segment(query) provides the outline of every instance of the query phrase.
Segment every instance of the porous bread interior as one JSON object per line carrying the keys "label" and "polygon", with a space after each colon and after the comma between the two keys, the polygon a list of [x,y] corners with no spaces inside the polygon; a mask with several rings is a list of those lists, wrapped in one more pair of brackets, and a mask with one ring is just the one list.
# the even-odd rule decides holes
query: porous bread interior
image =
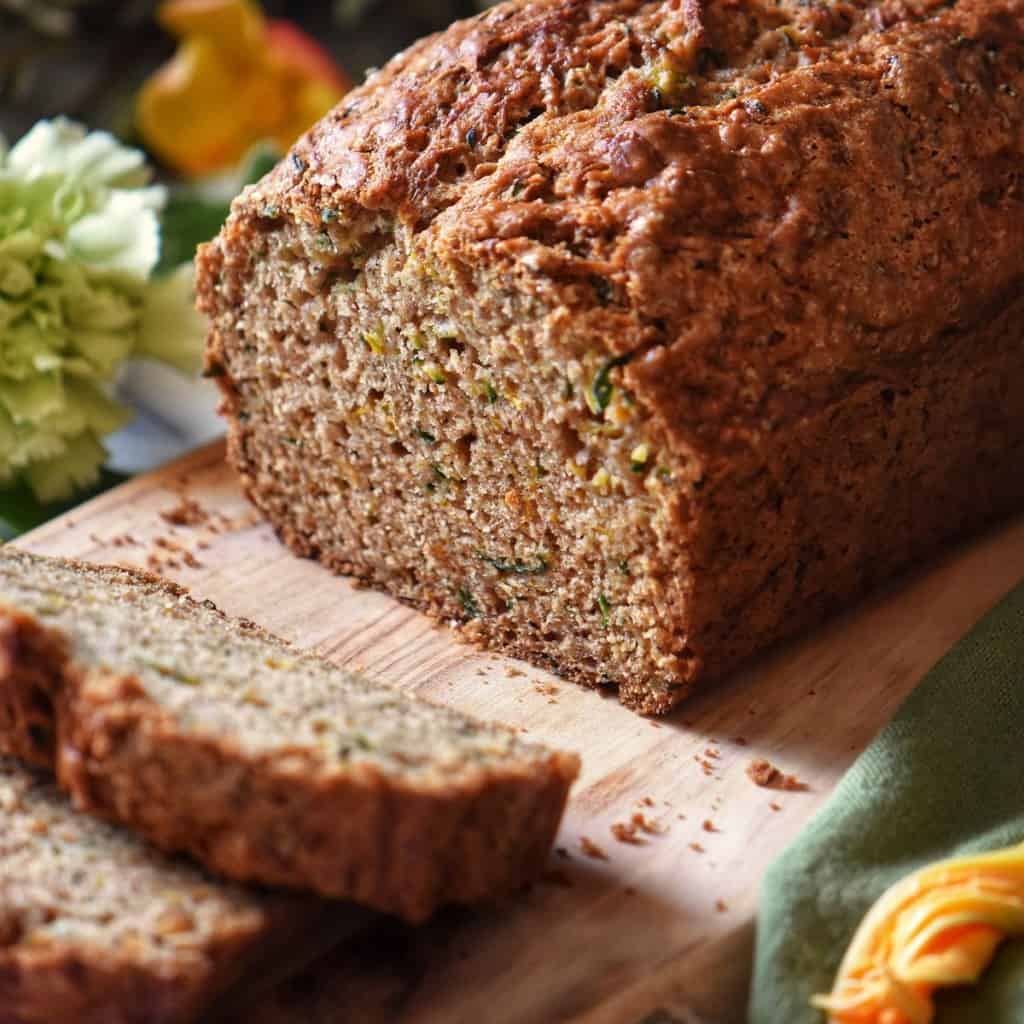
{"label": "porous bread interior", "polygon": [[615,679],[627,704],[657,711],[691,674],[685,636],[679,632],[688,581],[680,545],[668,546],[665,539],[679,530],[679,489],[672,477],[687,472],[600,346],[587,341],[568,309],[553,309],[492,274],[459,283],[410,247],[410,235],[383,220],[306,226],[271,209],[254,219],[244,286],[219,349],[233,394],[228,403],[239,421],[234,445],[252,495],[292,545],[342,571],[363,577],[442,618],[469,621],[470,631],[515,654],[542,661],[591,686]]}
{"label": "porous bread interior", "polygon": [[91,949],[111,963],[154,964],[162,971],[183,971],[209,956],[209,942],[233,934],[241,938],[268,925],[267,910],[257,895],[233,886],[209,881],[201,871],[166,857],[128,833],[76,812],[53,784],[7,757],[0,756],[0,954],[8,947],[37,952],[71,947],[80,959]]}
{"label": "porous bread interior", "polygon": [[511,731],[479,723],[444,708],[408,698],[396,690],[366,680],[294,650],[254,629],[230,622],[214,609],[197,603],[158,582],[144,582],[132,573],[75,566],[9,552],[0,557],[0,601],[36,616],[43,625],[61,630],[70,640],[70,658],[85,671],[83,693],[94,687],[101,702],[117,699],[116,678],[136,674],[149,698],[186,734],[218,738],[247,756],[302,751],[307,769],[311,755],[323,774],[342,772],[366,763],[430,786],[471,779],[497,762],[506,769],[549,759],[548,752],[518,740]]}

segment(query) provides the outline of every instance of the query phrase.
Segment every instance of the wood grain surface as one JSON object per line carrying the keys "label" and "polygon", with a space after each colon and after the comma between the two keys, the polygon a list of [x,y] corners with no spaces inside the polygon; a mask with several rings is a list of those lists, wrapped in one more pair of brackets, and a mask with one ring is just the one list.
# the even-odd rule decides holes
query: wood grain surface
{"label": "wood grain surface", "polygon": [[[759,883],[766,866],[825,800],[836,781],[929,667],[1024,573],[1024,521],[1014,521],[958,548],[799,641],[783,647],[660,722],[639,718],[599,692],[583,690],[529,666],[476,650],[406,607],[291,555],[249,508],[215,445],[106,494],[19,540],[33,551],[153,568],[235,615],[247,616],[292,640],[435,701],[516,726],[533,738],[580,752],[584,762],[547,880],[507,906],[484,911],[446,913],[421,930],[380,921],[238,1018],[248,1023],[544,1024],[559,1021],[575,1024],[725,1024],[742,1021]],[[805,791],[783,792],[756,787],[745,772],[753,758],[766,758],[808,785]],[[612,830],[640,813],[648,826],[629,843],[615,837]],[[199,503],[199,523],[168,522],[184,497]]]}

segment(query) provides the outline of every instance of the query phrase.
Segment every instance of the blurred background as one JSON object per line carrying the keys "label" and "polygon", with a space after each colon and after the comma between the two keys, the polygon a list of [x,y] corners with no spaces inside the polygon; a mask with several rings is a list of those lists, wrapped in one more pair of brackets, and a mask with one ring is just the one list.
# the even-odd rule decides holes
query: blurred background
{"label": "blurred background", "polygon": [[[131,98],[148,75],[174,53],[174,41],[155,23],[156,0],[0,0],[0,132],[11,139],[21,136],[38,118],[62,114],[115,131],[122,137],[131,136]],[[289,19],[311,33],[357,83],[367,68],[381,65],[396,52],[423,35],[487,6],[486,0],[317,0],[303,3],[267,0],[261,5],[268,16]]]}

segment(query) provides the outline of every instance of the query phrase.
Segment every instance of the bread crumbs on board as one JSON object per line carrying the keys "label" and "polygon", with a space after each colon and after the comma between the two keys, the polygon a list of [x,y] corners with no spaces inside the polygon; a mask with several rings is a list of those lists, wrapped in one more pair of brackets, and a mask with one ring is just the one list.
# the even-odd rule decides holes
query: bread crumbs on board
{"label": "bread crumbs on board", "polygon": [[[538,682],[534,684],[535,691],[539,694],[549,698],[548,703],[558,703],[554,696],[560,692],[559,687],[549,683]],[[511,675],[511,669],[507,674]]]}
{"label": "bread crumbs on board", "polygon": [[592,859],[606,861],[610,860],[607,853],[597,844],[585,836],[580,836],[580,846],[584,855]]}
{"label": "bread crumbs on board", "polygon": [[633,845],[645,845],[646,841],[642,836],[638,835],[638,828],[631,822],[625,823],[621,822],[617,822],[610,825],[610,830],[614,838],[621,843]]}
{"label": "bread crumbs on board", "polygon": [[633,845],[646,845],[645,836],[659,836],[668,831],[667,827],[656,821],[652,820],[640,812],[635,812],[627,822],[616,822],[609,827],[613,836],[620,842]]}
{"label": "bread crumbs on board", "polygon": [[746,769],[746,773],[751,780],[760,787],[789,791],[805,791],[809,787],[794,775],[785,773],[766,759],[758,758],[751,761]]}
{"label": "bread crumbs on board", "polygon": [[205,524],[209,517],[207,512],[193,499],[183,497],[173,508],[160,512],[161,518],[171,525],[184,526],[196,526]]}

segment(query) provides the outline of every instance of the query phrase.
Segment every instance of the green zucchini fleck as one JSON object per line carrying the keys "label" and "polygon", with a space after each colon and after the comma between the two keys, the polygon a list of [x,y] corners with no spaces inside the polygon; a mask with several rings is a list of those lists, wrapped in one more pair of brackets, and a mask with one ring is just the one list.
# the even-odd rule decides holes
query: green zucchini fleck
{"label": "green zucchini fleck", "polygon": [[426,431],[417,428],[415,432],[418,437],[427,444],[432,445],[437,444],[437,438],[432,434]]}
{"label": "green zucchini fleck", "polygon": [[597,603],[601,616],[603,625],[608,627],[610,620],[610,615],[612,606],[607,597],[602,592],[597,599]]}
{"label": "green zucchini fleck", "polygon": [[365,752],[372,752],[375,748],[374,744],[362,733],[356,733],[349,739],[343,740],[338,749],[338,755],[341,760],[348,760],[355,749]]}
{"label": "green zucchini fleck", "polygon": [[163,677],[187,686],[196,687],[200,686],[202,681],[198,678],[187,674],[173,668],[157,662],[148,660],[142,660],[143,664],[150,669]]}
{"label": "green zucchini fleck", "polygon": [[630,466],[632,473],[641,474],[646,470],[650,454],[650,447],[645,443],[636,446],[632,451],[630,457]]}
{"label": "green zucchini fleck", "polygon": [[363,337],[364,341],[373,353],[378,356],[385,354],[385,336],[382,328],[379,327],[363,333]]}
{"label": "green zucchini fleck", "polygon": [[634,355],[632,352],[607,361],[596,374],[586,395],[587,405],[595,414],[604,412],[610,403],[614,390],[610,377],[611,371],[615,368],[625,365],[631,361]]}
{"label": "green zucchini fleck", "polygon": [[531,566],[519,560],[507,561],[498,558],[480,554],[480,559],[495,568],[498,572],[524,576],[541,575],[547,573],[549,569],[549,562],[547,556],[542,554],[537,556],[538,560],[536,565]]}
{"label": "green zucchini fleck", "polygon": [[681,69],[674,66],[664,59],[652,66],[649,71],[648,78],[657,108],[668,106],[673,108],[682,106],[685,96],[697,83]]}
{"label": "green zucchini fleck", "polygon": [[480,608],[472,594],[465,586],[459,589],[458,594],[462,608],[466,615],[470,618],[478,618],[481,614]]}

